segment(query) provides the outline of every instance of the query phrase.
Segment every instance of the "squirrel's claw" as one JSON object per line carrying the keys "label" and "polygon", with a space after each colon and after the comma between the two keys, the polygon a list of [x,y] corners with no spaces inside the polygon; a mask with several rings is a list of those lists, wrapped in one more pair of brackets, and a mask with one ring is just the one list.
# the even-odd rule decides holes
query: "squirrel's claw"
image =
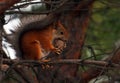
{"label": "squirrel's claw", "polygon": [[55,53],[59,55],[62,53],[62,50],[58,48],[55,48]]}

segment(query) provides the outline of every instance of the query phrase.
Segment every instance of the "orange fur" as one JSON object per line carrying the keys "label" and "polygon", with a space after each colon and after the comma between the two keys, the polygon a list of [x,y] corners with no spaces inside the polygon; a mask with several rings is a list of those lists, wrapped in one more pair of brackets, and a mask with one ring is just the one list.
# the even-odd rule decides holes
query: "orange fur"
{"label": "orange fur", "polygon": [[[61,38],[65,40],[68,38],[68,34],[66,30],[60,22],[58,22],[57,25],[58,28],[56,29],[53,28],[54,26],[55,25],[51,25],[46,28],[42,30],[35,30],[29,31],[24,34],[21,39],[21,48],[23,52],[23,58],[25,59],[29,59],[36,60],[40,59],[45,56],[46,56],[45,52],[46,53],[52,52],[50,51],[56,52],[56,49],[53,45],[53,40],[56,38]],[[62,35],[61,33],[62,30]]]}

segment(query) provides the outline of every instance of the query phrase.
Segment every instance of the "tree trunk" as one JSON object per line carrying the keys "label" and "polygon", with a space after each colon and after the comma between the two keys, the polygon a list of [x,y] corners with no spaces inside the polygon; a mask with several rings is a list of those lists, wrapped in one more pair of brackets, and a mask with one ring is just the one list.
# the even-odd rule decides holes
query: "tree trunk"
{"label": "tree trunk", "polygon": [[[92,9],[92,7],[94,0],[91,0],[87,1],[80,1],[79,4],[75,5],[73,5],[70,7],[65,6],[68,8],[72,8],[72,10],[70,9],[69,11],[62,13],[60,19],[62,23],[63,21],[63,23],[68,31],[69,33],[69,39],[67,44],[67,48],[65,49],[63,54],[62,54],[60,58],[65,59],[79,59],[81,56],[81,50],[84,44],[85,37],[87,28],[88,28],[88,24],[90,13]],[[42,78],[46,77],[47,75],[50,77],[45,78],[43,82],[41,83],[48,83],[49,80],[49,83],[79,83],[79,80],[77,78],[78,65],[74,65],[76,64],[72,65],[61,65],[55,66],[49,71],[47,71],[41,72],[41,74],[46,76],[43,77],[42,75]],[[63,8],[65,9],[64,6]],[[46,80],[48,81],[45,81]]]}

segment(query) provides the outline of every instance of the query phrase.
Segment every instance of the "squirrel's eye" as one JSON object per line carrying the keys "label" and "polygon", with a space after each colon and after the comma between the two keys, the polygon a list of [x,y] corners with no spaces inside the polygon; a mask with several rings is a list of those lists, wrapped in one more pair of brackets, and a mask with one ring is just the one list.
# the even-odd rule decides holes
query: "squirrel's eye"
{"label": "squirrel's eye", "polygon": [[65,33],[61,32],[59,33],[62,35]]}

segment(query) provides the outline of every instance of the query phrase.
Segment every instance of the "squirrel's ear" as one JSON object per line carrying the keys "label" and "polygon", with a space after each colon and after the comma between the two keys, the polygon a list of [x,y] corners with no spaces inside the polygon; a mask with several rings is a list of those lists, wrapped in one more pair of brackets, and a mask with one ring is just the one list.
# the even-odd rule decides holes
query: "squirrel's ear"
{"label": "squirrel's ear", "polygon": [[61,24],[60,20],[58,20],[58,24]]}
{"label": "squirrel's ear", "polygon": [[61,27],[61,23],[59,19],[58,21],[53,22],[53,25],[54,29],[58,29],[59,27],[60,25]]}
{"label": "squirrel's ear", "polygon": [[56,29],[58,28],[58,23],[57,22],[53,22],[53,28]]}
{"label": "squirrel's ear", "polygon": [[62,26],[62,24],[59,19],[57,24],[60,26]]}

